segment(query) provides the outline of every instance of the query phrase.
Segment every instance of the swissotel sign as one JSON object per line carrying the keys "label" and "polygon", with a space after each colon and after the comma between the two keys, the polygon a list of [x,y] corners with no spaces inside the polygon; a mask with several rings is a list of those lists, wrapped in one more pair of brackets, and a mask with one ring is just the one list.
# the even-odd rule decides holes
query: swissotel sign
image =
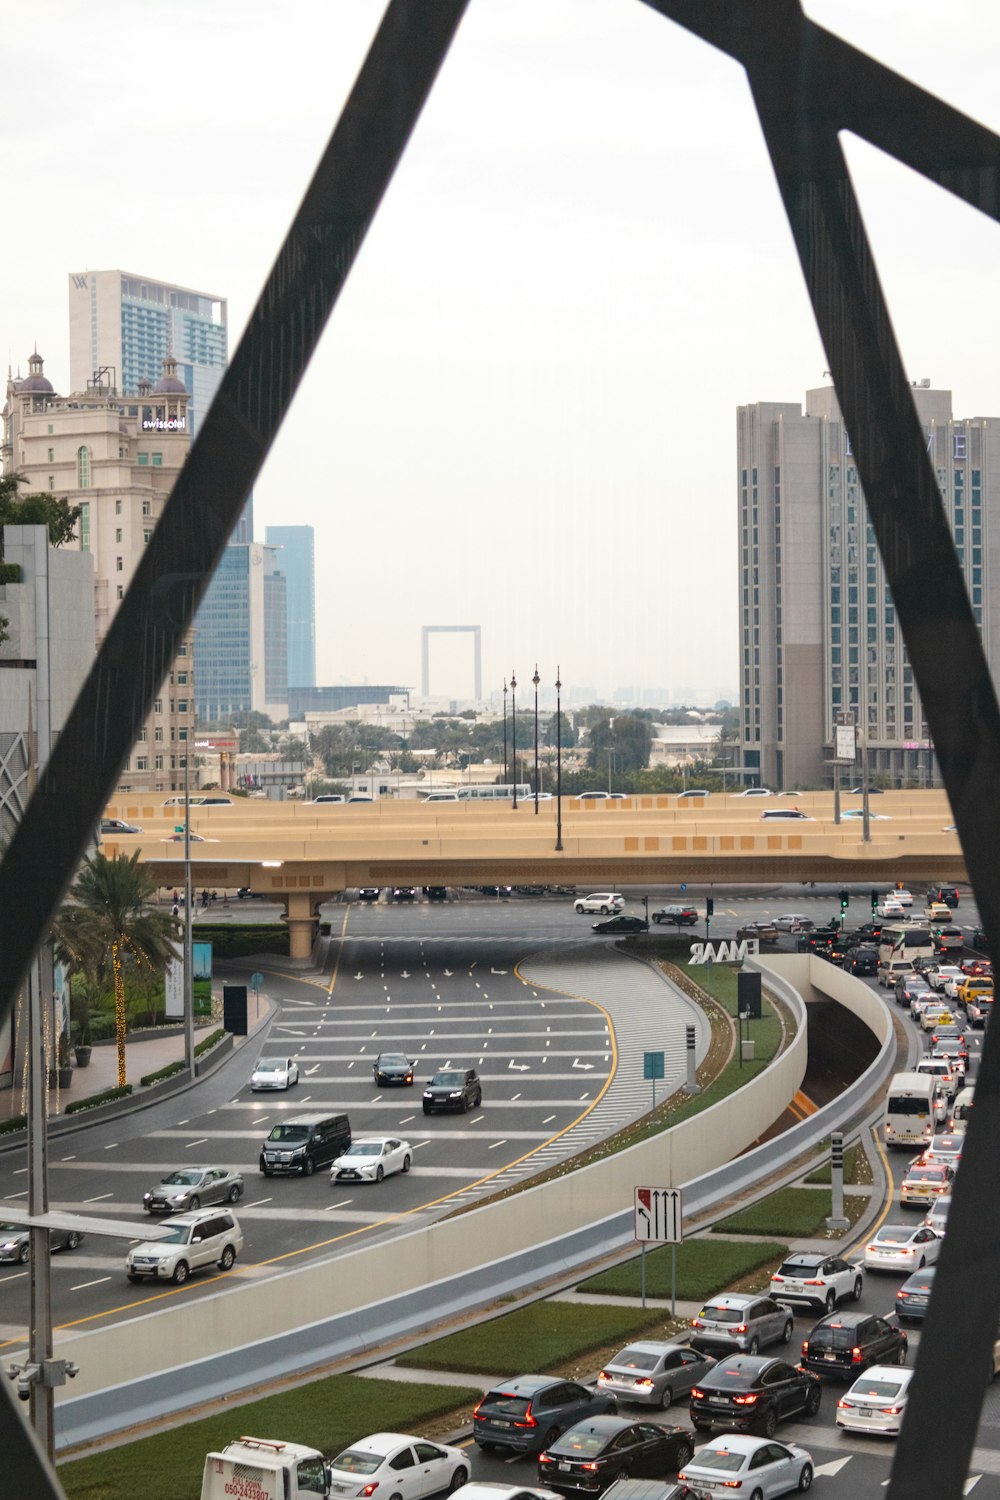
{"label": "swissotel sign", "polygon": [[722,941],[716,944],[706,943],[691,943],[690,950],[689,966],[697,964],[706,964],[712,962],[735,962],[759,955],[759,939],[753,938],[740,941]]}

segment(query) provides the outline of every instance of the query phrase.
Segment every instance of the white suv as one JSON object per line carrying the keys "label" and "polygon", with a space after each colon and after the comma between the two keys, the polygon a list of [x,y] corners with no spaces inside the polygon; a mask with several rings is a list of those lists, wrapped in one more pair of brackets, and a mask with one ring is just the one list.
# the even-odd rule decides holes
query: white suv
{"label": "white suv", "polygon": [[170,1280],[176,1284],[185,1282],[191,1272],[215,1264],[221,1271],[228,1271],[243,1248],[244,1239],[237,1217],[227,1209],[218,1208],[178,1215],[170,1222],[169,1233],[158,1239],[140,1242],[129,1250],[125,1266],[128,1279],[134,1283],[146,1277],[156,1280]]}
{"label": "white suv", "polygon": [[624,909],[624,897],[618,893],[595,893],[575,900],[575,910],[577,914],[590,913],[598,913],[602,915],[618,914]]}
{"label": "white suv", "polygon": [[841,1300],[859,1301],[864,1289],[864,1269],[837,1256],[824,1253],[796,1252],[783,1262],[771,1278],[770,1295],[774,1300],[794,1306],[802,1305],[811,1306],[831,1314]]}

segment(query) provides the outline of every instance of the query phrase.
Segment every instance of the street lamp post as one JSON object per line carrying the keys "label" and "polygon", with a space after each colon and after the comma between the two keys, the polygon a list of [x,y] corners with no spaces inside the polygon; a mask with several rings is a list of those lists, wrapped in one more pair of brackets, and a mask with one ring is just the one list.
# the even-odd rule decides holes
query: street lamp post
{"label": "street lamp post", "polygon": [[540,680],[536,662],[534,675],[532,680],[534,687],[534,811],[537,816],[539,809],[539,741],[538,736],[539,732],[538,709],[538,688]]}
{"label": "street lamp post", "polygon": [[503,777],[505,786],[508,782],[507,733],[507,698],[508,686],[505,679],[503,686]]}
{"label": "street lamp post", "polygon": [[512,669],[510,681],[511,695],[511,731],[513,774],[513,809],[517,809],[517,762],[516,739],[516,678]]}
{"label": "street lamp post", "polygon": [[557,665],[557,678],[555,683],[557,694],[557,711],[556,715],[557,729],[557,789],[556,793],[557,805],[557,838],[555,847],[556,851],[563,851],[561,811],[561,687],[560,672]]}

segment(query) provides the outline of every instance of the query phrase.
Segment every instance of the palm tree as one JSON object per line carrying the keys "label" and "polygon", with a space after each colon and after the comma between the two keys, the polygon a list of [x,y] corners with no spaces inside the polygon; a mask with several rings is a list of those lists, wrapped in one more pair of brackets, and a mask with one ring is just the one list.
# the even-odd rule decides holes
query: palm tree
{"label": "palm tree", "polygon": [[110,860],[100,852],[85,860],[54,925],[55,955],[74,972],[81,972],[94,984],[106,979],[110,968],[114,986],[119,1087],[126,1085],[124,961],[128,955],[161,973],[176,953],[175,942],[180,930],[175,918],[150,907],[156,888],[152,875],[138,863],[139,851],[128,857],[120,855]]}

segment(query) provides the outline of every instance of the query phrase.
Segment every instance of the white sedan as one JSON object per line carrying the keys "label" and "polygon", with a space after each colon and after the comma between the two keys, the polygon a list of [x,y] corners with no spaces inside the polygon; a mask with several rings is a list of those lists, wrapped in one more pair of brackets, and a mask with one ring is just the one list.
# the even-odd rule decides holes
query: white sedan
{"label": "white sedan", "polygon": [[[848,809],[841,812],[841,820],[862,820],[864,816],[863,809]],[[888,821],[892,819],[890,815],[869,812],[869,821]]]}
{"label": "white sedan", "polygon": [[865,1246],[864,1263],[868,1270],[899,1271],[909,1273],[937,1261],[942,1240],[926,1226],[894,1225],[883,1225]]}
{"label": "white sedan", "polygon": [[946,996],[954,998],[958,984],[964,982],[965,974],[957,965],[942,964],[926,972],[926,977],[933,990],[944,992]]}
{"label": "white sedan", "polygon": [[902,918],[906,916],[906,908],[897,900],[893,898],[885,898],[876,905],[876,915],[884,920]]}
{"label": "white sedan", "polygon": [[383,1178],[397,1172],[405,1173],[409,1172],[412,1160],[412,1148],[408,1142],[392,1137],[372,1137],[353,1140],[347,1151],[333,1162],[331,1168],[331,1182],[381,1182]]}
{"label": "white sedan", "polygon": [[796,1445],[781,1443],[761,1437],[731,1433],[722,1435],[700,1448],[678,1474],[678,1481],[714,1493],[718,1490],[741,1488],[747,1493],[760,1493],[766,1500],[793,1490],[808,1491],[813,1477],[813,1464],[810,1452]]}
{"label": "white sedan", "polygon": [[260,1058],[251,1076],[250,1084],[251,1090],[262,1090],[266,1089],[287,1090],[299,1081],[298,1065],[294,1058],[286,1057]]}
{"label": "white sedan", "polygon": [[812,919],[805,914],[797,913],[786,913],[774,918],[772,924],[777,930],[792,933],[810,931],[815,925]]}
{"label": "white sedan", "polygon": [[905,1410],[909,1385],[915,1371],[891,1366],[874,1365],[861,1375],[838,1402],[836,1420],[837,1427],[849,1431],[895,1436],[899,1433]]}
{"label": "white sedan", "polygon": [[382,1488],[387,1496],[399,1496],[401,1500],[421,1500],[424,1496],[457,1489],[466,1483],[469,1475],[469,1459],[460,1449],[409,1435],[382,1432],[359,1440],[332,1460],[330,1492],[332,1497],[365,1497]]}

